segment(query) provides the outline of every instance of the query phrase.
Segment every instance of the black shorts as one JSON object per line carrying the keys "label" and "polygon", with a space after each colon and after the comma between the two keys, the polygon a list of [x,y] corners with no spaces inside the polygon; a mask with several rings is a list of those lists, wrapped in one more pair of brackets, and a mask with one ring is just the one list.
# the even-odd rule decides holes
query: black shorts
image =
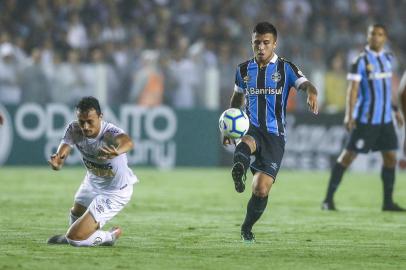
{"label": "black shorts", "polygon": [[256,143],[256,150],[254,154],[255,160],[250,167],[252,173],[254,174],[257,172],[263,172],[271,176],[275,180],[278,172],[280,168],[284,152],[285,144],[285,140],[284,136],[278,136],[274,134],[269,133],[251,125],[246,135],[253,137]]}
{"label": "black shorts", "polygon": [[356,127],[351,133],[347,144],[346,149],[358,153],[367,153],[370,151],[395,151],[398,147],[398,141],[396,133],[394,126],[392,122],[386,124],[376,125],[357,123]]}

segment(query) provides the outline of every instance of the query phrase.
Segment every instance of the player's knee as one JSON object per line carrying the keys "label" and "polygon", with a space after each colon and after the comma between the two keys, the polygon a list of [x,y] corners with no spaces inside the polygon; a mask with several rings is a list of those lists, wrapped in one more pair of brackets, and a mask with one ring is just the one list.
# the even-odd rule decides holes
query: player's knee
{"label": "player's knee", "polygon": [[337,161],[338,162],[343,166],[347,168],[348,167],[352,164],[353,161],[356,157],[356,153],[346,151],[341,155],[340,156]]}
{"label": "player's knee", "polygon": [[269,192],[268,188],[264,186],[256,186],[258,187],[254,187],[253,191],[254,195],[258,197],[263,198],[267,197]]}
{"label": "player's knee", "polygon": [[255,140],[250,136],[248,135],[244,135],[246,136],[242,137],[241,142],[246,143],[250,148],[252,153],[255,152],[256,148]]}
{"label": "player's knee", "polygon": [[396,155],[394,154],[388,154],[384,156],[383,163],[384,163],[384,167],[389,168],[394,168],[396,165]]}
{"label": "player's knee", "polygon": [[78,218],[82,216],[85,213],[86,209],[87,208],[81,207],[77,207],[75,204],[70,210],[71,214]]}

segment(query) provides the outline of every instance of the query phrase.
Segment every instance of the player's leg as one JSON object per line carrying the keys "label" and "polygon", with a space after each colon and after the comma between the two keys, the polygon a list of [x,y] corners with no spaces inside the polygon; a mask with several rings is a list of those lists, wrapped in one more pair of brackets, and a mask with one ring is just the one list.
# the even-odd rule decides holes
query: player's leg
{"label": "player's leg", "polygon": [[252,232],[252,227],[259,219],[263,213],[267,205],[268,199],[268,195],[274,181],[274,178],[267,174],[262,172],[255,172],[252,185],[252,195],[248,203],[247,208],[246,216],[244,221],[241,227],[241,235],[243,240],[249,242],[255,241],[255,238]]}
{"label": "player's leg", "polygon": [[74,202],[74,204],[70,211],[69,216],[69,226],[70,226],[79,218],[86,212],[87,209],[88,208],[77,202]]}
{"label": "player's leg", "polygon": [[395,169],[397,161],[396,160],[396,151],[383,151],[382,154],[383,162],[383,166],[381,172],[381,177],[383,184],[383,204],[382,211],[406,211],[406,209],[404,209],[395,203],[393,201],[393,193],[395,181]]}
{"label": "player's leg", "polygon": [[334,202],[334,195],[342,179],[344,173],[346,169],[350,166],[357,156],[356,152],[350,150],[344,149],[338,158],[331,172],[328,186],[325,199],[322,204],[322,210],[336,210]]}
{"label": "player's leg", "polygon": [[133,192],[133,186],[129,185],[125,189],[111,193],[98,195],[93,199],[84,215],[75,222],[72,225],[68,230],[66,237],[69,243],[74,246],[85,246],[108,245],[113,245],[120,236],[121,234],[121,229],[117,227],[113,227],[110,231],[104,231],[100,229],[110,220],[121,211],[130,200]]}
{"label": "player's leg", "polygon": [[374,151],[380,151],[382,155],[383,161],[383,166],[381,172],[381,177],[383,184],[383,205],[382,210],[385,211],[405,211],[405,210],[393,202],[393,192],[395,181],[395,170],[397,162],[396,153],[398,146],[398,141],[396,132],[393,123],[389,123],[381,126],[379,136],[376,143],[373,148]]}
{"label": "player's leg", "polygon": [[[86,212],[87,209],[88,208],[76,202],[74,202],[74,206],[70,209],[69,214],[69,226],[70,226],[79,218]],[[65,236],[65,234],[58,234],[60,235],[55,235],[49,238],[47,241],[48,244],[69,244]]]}
{"label": "player's leg", "polygon": [[234,154],[232,172],[232,176],[234,183],[236,191],[240,193],[244,191],[245,189],[246,173],[250,165],[250,158],[251,154],[255,152],[256,148],[256,143],[253,137],[249,135],[244,135],[236,148]]}
{"label": "player's leg", "polygon": [[[69,212],[69,227],[80,217],[86,212],[87,208],[97,194],[89,184],[87,179],[84,179],[74,196],[74,203],[72,207]],[[58,234],[60,235],[55,235],[49,238],[47,241],[48,244],[69,244],[64,234]]]}
{"label": "player's leg", "polygon": [[77,247],[84,246],[110,245],[113,245],[115,240],[121,235],[121,229],[117,228],[113,228],[113,231],[107,231],[99,230],[99,222],[97,222],[90,212],[91,211],[87,211],[84,215],[75,222],[68,230],[66,237],[70,245],[77,246]]}

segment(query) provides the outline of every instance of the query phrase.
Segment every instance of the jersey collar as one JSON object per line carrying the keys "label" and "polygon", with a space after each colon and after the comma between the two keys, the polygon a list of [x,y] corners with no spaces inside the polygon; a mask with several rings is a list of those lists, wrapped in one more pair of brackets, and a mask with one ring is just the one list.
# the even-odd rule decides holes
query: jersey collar
{"label": "jersey collar", "polygon": [[271,58],[270,63],[274,64],[277,60],[278,57],[276,53],[273,54],[275,55]]}
{"label": "jersey collar", "polygon": [[377,52],[370,49],[369,45],[368,44],[365,48],[366,51],[377,57],[381,56],[385,53],[385,49],[380,50],[382,51]]}
{"label": "jersey collar", "polygon": [[[275,52],[273,56],[267,64],[268,66],[270,63],[275,64],[278,58],[278,56]],[[254,62],[258,64],[255,57],[253,58]]]}

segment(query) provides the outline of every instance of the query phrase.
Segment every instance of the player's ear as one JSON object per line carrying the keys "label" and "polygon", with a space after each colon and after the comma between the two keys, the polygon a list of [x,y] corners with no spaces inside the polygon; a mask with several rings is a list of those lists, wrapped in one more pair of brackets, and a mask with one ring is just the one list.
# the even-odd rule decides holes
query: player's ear
{"label": "player's ear", "polygon": [[102,119],[103,117],[103,113],[100,113],[99,118]]}

